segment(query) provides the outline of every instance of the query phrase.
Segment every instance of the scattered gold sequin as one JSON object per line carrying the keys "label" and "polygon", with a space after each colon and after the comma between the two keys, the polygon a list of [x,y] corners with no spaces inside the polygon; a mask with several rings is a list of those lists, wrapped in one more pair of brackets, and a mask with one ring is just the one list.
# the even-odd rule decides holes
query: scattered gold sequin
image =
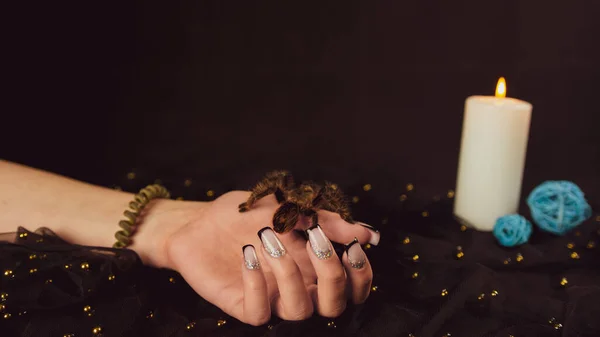
{"label": "scattered gold sequin", "polygon": [[454,198],[455,194],[456,193],[452,190],[449,190],[447,193],[447,198]]}
{"label": "scattered gold sequin", "polygon": [[45,254],[40,255],[40,259],[45,259],[47,256],[47,254],[43,253]]}
{"label": "scattered gold sequin", "polygon": [[9,319],[12,315],[9,313],[5,313],[3,316],[4,319]]}
{"label": "scattered gold sequin", "polygon": [[30,274],[33,274],[37,272],[39,270],[36,268],[31,268],[29,271]]}
{"label": "scattered gold sequin", "polygon": [[441,293],[441,297],[442,296],[444,297],[448,295],[448,293],[447,289],[442,289]]}
{"label": "scattered gold sequin", "polygon": [[370,184],[366,184],[363,186],[363,190],[366,191],[370,191],[372,189],[372,185]]}
{"label": "scattered gold sequin", "polygon": [[419,255],[414,255],[412,258],[412,260],[416,262],[417,261],[419,260]]}
{"label": "scattered gold sequin", "polygon": [[594,241],[589,241],[586,246],[586,248],[590,249],[595,248],[596,244]]}
{"label": "scattered gold sequin", "polygon": [[371,287],[371,292],[376,292],[378,290],[378,286],[375,285]]}
{"label": "scattered gold sequin", "polygon": [[190,187],[192,183],[193,182],[189,179],[186,179],[184,182],[184,186],[186,187]]}
{"label": "scattered gold sequin", "polygon": [[91,306],[87,305],[83,308],[84,313],[86,313],[89,317],[93,316],[94,313],[96,311],[92,309]]}
{"label": "scattered gold sequin", "polygon": [[40,243],[44,242],[44,239],[42,238],[40,238],[36,240],[36,243]]}
{"label": "scattered gold sequin", "polygon": [[99,335],[101,334],[103,330],[101,326],[97,326],[92,329],[92,333],[95,335]]}
{"label": "scattered gold sequin", "polygon": [[267,329],[270,330],[274,329],[273,328],[273,325],[269,324],[268,326],[267,324]]}
{"label": "scattered gold sequin", "polygon": [[414,279],[418,278],[419,274],[418,272],[414,272],[411,276],[413,280]]}
{"label": "scattered gold sequin", "polygon": [[460,251],[456,253],[456,258],[458,259],[462,259],[464,256],[464,252]]}
{"label": "scattered gold sequin", "polygon": [[557,330],[563,329],[561,328],[563,327],[561,323],[555,323],[553,327]]}
{"label": "scattered gold sequin", "polygon": [[63,266],[65,267],[63,268],[67,269],[67,270],[72,268],[72,264],[67,264]]}
{"label": "scattered gold sequin", "polygon": [[64,334],[63,337],[75,337],[75,334],[67,333],[69,334]]}
{"label": "scattered gold sequin", "polygon": [[422,217],[428,217],[429,216],[429,212],[427,211],[423,211],[422,213]]}
{"label": "scattered gold sequin", "polygon": [[403,202],[407,199],[407,196],[404,194],[403,193],[400,197],[400,201]]}
{"label": "scattered gold sequin", "polygon": [[415,335],[411,333],[410,334],[409,332],[408,337],[415,337]]}
{"label": "scattered gold sequin", "polygon": [[45,284],[50,284],[54,281],[51,279],[47,279],[45,282]]}
{"label": "scattered gold sequin", "polygon": [[116,276],[114,274],[110,274],[108,277],[108,280],[111,281],[115,280]]}
{"label": "scattered gold sequin", "polygon": [[409,244],[411,241],[409,237],[405,237],[403,241],[403,244]]}
{"label": "scattered gold sequin", "polygon": [[578,253],[576,252],[572,252],[570,255],[571,259],[579,259],[580,257]]}
{"label": "scattered gold sequin", "polygon": [[566,247],[569,249],[573,249],[575,247],[574,243],[570,242],[568,243],[567,243]]}
{"label": "scattered gold sequin", "polygon": [[335,190],[339,189],[338,188],[337,184],[331,184],[329,185],[331,189]]}
{"label": "scattered gold sequin", "polygon": [[8,299],[8,294],[4,292],[3,292],[1,293],[0,294],[0,300],[2,301],[6,301],[7,297]]}
{"label": "scattered gold sequin", "polygon": [[4,311],[6,308],[7,307],[3,304],[0,304],[0,312]]}
{"label": "scattered gold sequin", "polygon": [[411,183],[410,183],[406,185],[406,190],[408,191],[412,191],[414,189],[414,185]]}
{"label": "scattered gold sequin", "polygon": [[206,193],[207,196],[209,197],[213,197],[215,194],[216,193],[212,190],[208,190]]}
{"label": "scattered gold sequin", "polygon": [[87,262],[82,262],[80,266],[82,270],[88,270],[90,267],[89,263]]}
{"label": "scattered gold sequin", "polygon": [[520,263],[521,262],[525,259],[524,258],[521,253],[518,253],[516,257],[516,261]]}
{"label": "scattered gold sequin", "polygon": [[37,257],[37,255],[35,254],[30,254],[29,257],[30,260],[36,259]]}
{"label": "scattered gold sequin", "polygon": [[511,258],[508,258],[504,260],[503,263],[504,265],[508,265],[511,261]]}
{"label": "scattered gold sequin", "polygon": [[175,278],[174,277],[170,277],[169,280],[170,283],[175,283]]}
{"label": "scattered gold sequin", "polygon": [[368,243],[364,245],[364,249],[370,249],[371,248],[371,244]]}
{"label": "scattered gold sequin", "polygon": [[491,293],[491,295],[492,297],[496,297],[499,293],[497,290],[493,290]]}
{"label": "scattered gold sequin", "polygon": [[19,236],[21,238],[26,238],[28,235],[28,233],[24,232],[26,233],[20,233]]}
{"label": "scattered gold sequin", "polygon": [[13,271],[11,270],[5,270],[4,272],[4,276],[11,278],[15,277],[14,276]]}
{"label": "scattered gold sequin", "polygon": [[354,203],[358,203],[359,202],[359,198],[358,196],[354,196],[352,199],[353,204]]}
{"label": "scattered gold sequin", "polygon": [[217,321],[217,326],[220,327],[224,326],[227,322],[228,321],[224,320],[221,319]]}
{"label": "scattered gold sequin", "polygon": [[486,294],[482,293],[478,296],[478,300],[483,300],[485,297],[485,295]]}
{"label": "scattered gold sequin", "polygon": [[196,323],[194,322],[190,322],[186,325],[186,329],[189,330],[193,329],[195,327]]}
{"label": "scattered gold sequin", "polygon": [[461,231],[464,232],[467,230],[467,226],[465,225],[461,225],[460,228]]}
{"label": "scattered gold sequin", "polygon": [[135,179],[136,175],[136,173],[134,172],[129,172],[127,175],[127,179],[131,180]]}
{"label": "scattered gold sequin", "polygon": [[336,328],[336,325],[334,321],[331,321],[327,323],[328,328]]}
{"label": "scattered gold sequin", "polygon": [[560,282],[560,285],[564,287],[565,286],[568,284],[568,281],[566,277],[563,277]]}
{"label": "scattered gold sequin", "polygon": [[154,317],[154,315],[153,311],[149,311],[149,312],[146,317],[148,319],[150,319]]}

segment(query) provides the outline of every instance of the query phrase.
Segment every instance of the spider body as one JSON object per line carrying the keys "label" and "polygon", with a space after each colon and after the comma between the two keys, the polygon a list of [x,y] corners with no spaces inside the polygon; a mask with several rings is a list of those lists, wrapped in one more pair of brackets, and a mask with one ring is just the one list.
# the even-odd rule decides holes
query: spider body
{"label": "spider body", "polygon": [[283,233],[291,231],[296,225],[301,216],[308,217],[311,221],[312,226],[318,224],[318,210],[325,210],[337,213],[346,221],[354,223],[351,217],[349,206],[343,194],[336,185],[327,182],[322,186],[312,182],[308,182],[296,185],[291,174],[286,171],[275,171],[269,173],[260,181],[255,185],[247,201],[239,205],[239,211],[244,212],[250,210],[254,203],[267,195],[274,194],[280,206],[276,211],[273,217],[273,228],[278,233]]}

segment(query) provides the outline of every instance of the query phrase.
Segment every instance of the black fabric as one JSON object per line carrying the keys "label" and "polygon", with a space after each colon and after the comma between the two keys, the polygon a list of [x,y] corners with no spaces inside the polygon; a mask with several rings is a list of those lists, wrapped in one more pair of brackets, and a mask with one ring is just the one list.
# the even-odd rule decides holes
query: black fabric
{"label": "black fabric", "polygon": [[[317,317],[301,322],[283,322],[275,318],[263,327],[247,326],[227,316],[197,295],[176,272],[144,267],[133,251],[75,246],[66,243],[44,228],[33,234],[21,228],[17,233],[5,234],[0,245],[0,266],[2,271],[10,270],[11,274],[1,276],[3,313],[12,315],[0,321],[1,336],[90,336],[94,328],[100,326],[105,336],[411,336],[426,337],[431,336],[503,337],[510,336],[600,336],[600,246],[600,218],[594,217],[563,237],[556,237],[536,229],[529,244],[510,249],[499,246],[491,233],[478,232],[460,226],[451,216],[452,194],[434,197],[434,201],[423,203],[429,199],[419,195],[417,186],[403,193],[407,199],[391,201],[392,207],[381,207],[375,201],[379,186],[373,184],[368,192],[359,184],[347,188],[357,218],[378,226],[383,234],[378,247],[365,248],[375,272],[372,294],[364,305],[351,307],[340,317],[334,320]],[[208,200],[219,195],[206,196],[206,187],[172,187],[174,195],[202,195]],[[137,177],[122,183],[120,187],[133,188],[146,183]]]}

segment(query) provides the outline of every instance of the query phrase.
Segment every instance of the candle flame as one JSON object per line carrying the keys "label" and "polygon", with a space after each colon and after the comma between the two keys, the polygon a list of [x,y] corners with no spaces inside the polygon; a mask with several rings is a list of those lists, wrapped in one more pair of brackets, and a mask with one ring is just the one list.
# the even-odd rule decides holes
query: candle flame
{"label": "candle flame", "polygon": [[495,92],[495,96],[499,98],[503,98],[506,97],[506,82],[504,77],[500,77],[497,83],[496,91]]}

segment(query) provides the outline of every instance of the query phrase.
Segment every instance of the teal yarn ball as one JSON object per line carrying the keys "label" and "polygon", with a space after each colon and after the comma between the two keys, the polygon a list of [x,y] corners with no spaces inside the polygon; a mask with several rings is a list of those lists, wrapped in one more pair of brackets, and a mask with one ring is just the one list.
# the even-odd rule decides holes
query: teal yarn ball
{"label": "teal yarn ball", "polygon": [[493,230],[493,234],[501,245],[507,247],[512,247],[526,243],[530,238],[532,231],[532,224],[522,216],[517,214],[511,214],[499,218],[496,222]]}
{"label": "teal yarn ball", "polygon": [[534,189],[530,194],[527,201],[533,220],[542,230],[559,235],[562,235],[569,231],[591,217],[592,213],[592,209],[585,199],[584,194],[577,185],[569,181],[546,181]]}

